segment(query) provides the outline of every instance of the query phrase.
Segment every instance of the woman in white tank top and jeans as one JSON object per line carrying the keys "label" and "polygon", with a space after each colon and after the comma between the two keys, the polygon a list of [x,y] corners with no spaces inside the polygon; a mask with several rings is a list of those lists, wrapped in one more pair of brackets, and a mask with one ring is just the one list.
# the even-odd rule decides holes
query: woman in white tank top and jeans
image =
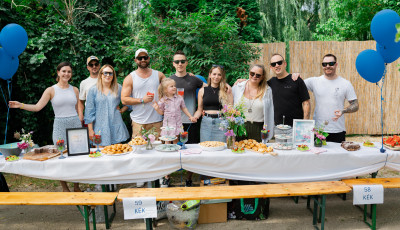
{"label": "woman in white tank top and jeans", "polygon": [[[58,83],[46,89],[41,98],[35,105],[31,104],[26,104],[16,101],[9,101],[9,107],[23,109],[28,111],[37,112],[44,108],[50,100],[51,101],[55,115],[53,127],[53,143],[56,144],[57,140],[63,139],[67,145],[66,132],[66,128],[80,128],[81,126],[77,111],[77,105],[79,94],[79,90],[69,84],[72,76],[72,70],[70,62],[62,62],[57,67],[57,77],[56,79]],[[69,191],[66,182],[60,181],[64,191]],[[74,183],[74,191],[80,191],[78,183]]]}

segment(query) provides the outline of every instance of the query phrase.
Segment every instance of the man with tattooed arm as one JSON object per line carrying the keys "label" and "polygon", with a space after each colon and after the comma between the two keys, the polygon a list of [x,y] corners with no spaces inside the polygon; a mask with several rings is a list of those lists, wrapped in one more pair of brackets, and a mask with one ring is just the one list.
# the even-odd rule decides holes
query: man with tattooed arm
{"label": "man with tattooed arm", "polygon": [[[346,132],[345,127],[345,120],[343,115],[346,113],[352,113],[358,111],[359,106],[356,94],[352,85],[349,81],[336,74],[337,65],[338,65],[336,56],[332,54],[327,54],[323,57],[322,64],[324,75],[317,77],[312,77],[304,80],[309,91],[313,92],[315,99],[315,109],[313,118],[316,122],[316,126],[320,126],[328,120],[328,125],[325,126],[325,130],[329,135],[327,141],[340,143],[345,140],[345,136]],[[344,103],[346,99],[351,104],[344,109]]]}

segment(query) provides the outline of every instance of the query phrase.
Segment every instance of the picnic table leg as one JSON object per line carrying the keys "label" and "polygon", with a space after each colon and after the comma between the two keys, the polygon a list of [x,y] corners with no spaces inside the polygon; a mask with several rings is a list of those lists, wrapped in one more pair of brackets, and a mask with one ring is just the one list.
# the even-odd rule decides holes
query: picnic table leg
{"label": "picnic table leg", "polygon": [[[376,204],[371,204],[371,211],[368,215],[368,205],[364,205],[364,221],[372,230],[376,230]],[[371,220],[371,223],[368,222],[368,218],[372,219]]]}
{"label": "picnic table leg", "polygon": [[[116,213],[116,207],[114,202],[113,207],[113,212],[109,218],[108,211],[108,206],[106,205],[104,205],[104,209],[105,223],[106,229],[110,229],[110,226]],[[101,185],[102,189],[102,192],[109,192],[109,187],[105,185]]]}
{"label": "picnic table leg", "polygon": [[[321,230],[324,230],[325,213],[326,205],[326,195],[322,195],[322,196],[312,196],[312,198],[314,201],[313,216],[313,225],[315,229],[319,229],[318,226],[318,222],[322,223],[321,224]],[[321,201],[319,201],[319,198],[321,197]]]}
{"label": "picnic table leg", "polygon": [[93,225],[93,229],[96,230],[96,223],[95,210],[95,206],[93,206],[91,210],[92,218]]}
{"label": "picnic table leg", "polygon": [[86,230],[90,230],[89,219],[89,217],[88,206],[86,205],[83,206],[84,212],[84,216],[86,228]]}

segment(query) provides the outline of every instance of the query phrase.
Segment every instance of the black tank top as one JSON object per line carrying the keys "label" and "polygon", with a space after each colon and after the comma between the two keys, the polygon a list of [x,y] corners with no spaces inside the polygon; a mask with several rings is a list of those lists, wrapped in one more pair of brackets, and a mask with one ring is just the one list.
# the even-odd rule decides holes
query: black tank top
{"label": "black tank top", "polygon": [[206,110],[220,110],[222,107],[221,103],[219,101],[219,87],[217,88],[213,88],[210,86],[208,86],[204,88],[203,103],[203,109]]}

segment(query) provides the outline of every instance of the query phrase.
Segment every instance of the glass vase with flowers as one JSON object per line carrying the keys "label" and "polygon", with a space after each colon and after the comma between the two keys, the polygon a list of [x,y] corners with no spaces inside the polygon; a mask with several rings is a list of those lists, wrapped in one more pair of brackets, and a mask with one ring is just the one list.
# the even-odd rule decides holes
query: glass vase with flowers
{"label": "glass vase with flowers", "polygon": [[243,104],[239,104],[235,106],[229,105],[224,105],[223,109],[220,112],[221,117],[219,118],[222,119],[222,120],[220,124],[220,129],[225,131],[225,135],[227,138],[227,148],[231,149],[234,148],[235,141],[235,137],[245,136],[247,133],[246,134],[245,124],[244,126],[245,120],[244,109]]}

